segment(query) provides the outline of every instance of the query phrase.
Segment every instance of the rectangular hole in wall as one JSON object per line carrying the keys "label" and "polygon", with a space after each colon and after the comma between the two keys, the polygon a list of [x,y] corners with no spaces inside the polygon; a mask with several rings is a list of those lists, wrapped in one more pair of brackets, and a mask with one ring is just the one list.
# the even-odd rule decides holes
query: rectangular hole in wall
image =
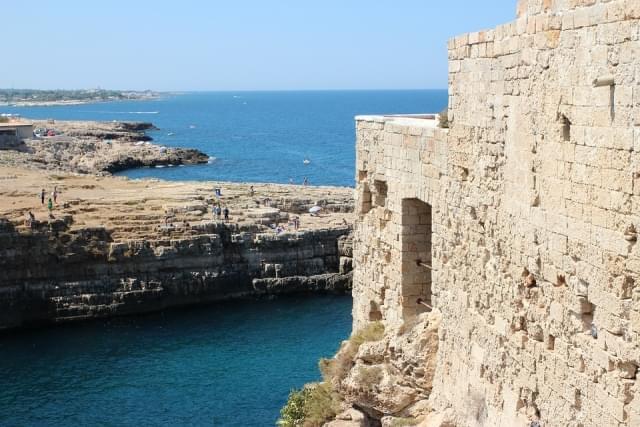
{"label": "rectangular hole in wall", "polygon": [[554,350],[555,346],[555,337],[552,335],[548,335],[547,340],[547,350]]}
{"label": "rectangular hole in wall", "polygon": [[375,203],[377,206],[384,207],[386,200],[388,189],[386,181],[376,180],[374,181],[375,197]]}
{"label": "rectangular hole in wall", "polygon": [[567,142],[570,141],[571,137],[571,123],[569,119],[565,116],[563,114],[561,118],[562,134],[563,140]]}
{"label": "rectangular hole in wall", "polygon": [[411,316],[430,310],[428,306],[432,306],[432,273],[433,269],[432,256],[432,209],[430,205],[417,199],[404,199],[402,203],[401,222],[401,241],[402,261],[401,288],[403,303],[403,315],[405,319]]}
{"label": "rectangular hole in wall", "polygon": [[359,213],[361,216],[367,213],[371,210],[372,204],[372,196],[367,183],[362,184],[362,191],[360,195]]}

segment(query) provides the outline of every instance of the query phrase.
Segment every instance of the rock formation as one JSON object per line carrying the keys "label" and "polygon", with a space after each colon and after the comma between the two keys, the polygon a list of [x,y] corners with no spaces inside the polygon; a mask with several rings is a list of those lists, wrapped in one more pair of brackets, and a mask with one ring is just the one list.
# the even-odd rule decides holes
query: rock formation
{"label": "rock formation", "polygon": [[35,121],[33,127],[37,130],[54,129],[55,135],[26,140],[19,144],[3,145],[4,149],[0,149],[0,164],[45,169],[56,169],[67,172],[94,174],[112,173],[131,168],[204,163],[208,162],[209,156],[195,149],[163,147],[151,143],[152,139],[145,131],[156,128],[150,123],[128,122],[76,122],[72,121],[40,122]]}
{"label": "rock formation", "polygon": [[[59,173],[49,176],[37,171],[0,168],[0,175],[8,185],[0,188],[0,329],[144,312],[177,306],[234,298],[298,292],[346,293],[351,289],[350,239],[352,207],[352,190],[327,187],[309,187],[254,184],[254,191],[261,196],[252,196],[248,185],[225,183],[164,183],[156,181],[129,181],[123,178],[79,176]],[[55,184],[60,195],[51,218],[37,195],[44,182],[49,189]],[[212,207],[221,202],[231,211],[229,222],[212,214]],[[319,216],[311,216],[304,210],[310,200],[324,208]],[[300,217],[301,226],[297,231],[290,221],[294,215]],[[213,187],[223,189],[220,199],[213,195]],[[266,198],[282,208],[263,206]],[[24,221],[28,211],[34,213],[35,221]]]}

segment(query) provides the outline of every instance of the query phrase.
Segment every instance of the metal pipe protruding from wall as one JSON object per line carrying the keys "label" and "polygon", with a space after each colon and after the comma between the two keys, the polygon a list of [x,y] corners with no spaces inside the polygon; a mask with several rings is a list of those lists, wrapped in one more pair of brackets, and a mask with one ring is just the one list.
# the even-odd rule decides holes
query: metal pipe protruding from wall
{"label": "metal pipe protruding from wall", "polygon": [[614,78],[614,76],[610,75],[607,76],[599,77],[593,80],[593,87],[611,86],[615,85]]}
{"label": "metal pipe protruding from wall", "polygon": [[424,301],[422,298],[418,298],[416,301],[416,303],[424,306],[431,310],[433,310],[433,307],[425,302]]}
{"label": "metal pipe protruding from wall", "polygon": [[425,263],[418,259],[417,261],[416,259],[416,263],[419,267],[420,266],[424,267],[430,270],[434,270],[434,268],[430,265],[426,263]]}

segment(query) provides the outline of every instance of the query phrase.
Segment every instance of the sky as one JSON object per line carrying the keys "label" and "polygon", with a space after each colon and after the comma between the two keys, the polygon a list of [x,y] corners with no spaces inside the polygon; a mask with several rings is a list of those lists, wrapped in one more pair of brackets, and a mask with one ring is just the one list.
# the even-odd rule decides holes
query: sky
{"label": "sky", "polygon": [[4,2],[1,9],[2,64],[0,71],[0,88],[65,89],[102,88],[106,89],[176,91],[217,90],[431,89],[447,87],[447,39],[459,34],[491,28],[515,19],[516,0],[452,0],[448,1],[408,0],[383,1],[379,0],[173,0],[115,0],[97,1],[75,0],[13,0]]}

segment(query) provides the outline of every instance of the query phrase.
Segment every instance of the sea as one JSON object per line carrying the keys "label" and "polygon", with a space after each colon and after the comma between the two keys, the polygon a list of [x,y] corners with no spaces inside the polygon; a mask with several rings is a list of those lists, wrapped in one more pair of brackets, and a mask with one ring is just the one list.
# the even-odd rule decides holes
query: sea
{"label": "sea", "polygon": [[332,357],[342,340],[349,337],[351,298],[343,296],[318,296],[314,297],[284,297],[272,300],[238,301],[165,311],[160,313],[65,325],[46,329],[28,330],[0,335],[0,426],[274,426],[291,389],[319,379],[318,362],[321,357]]}
{"label": "sea", "polygon": [[[145,426],[168,425],[223,426],[273,426],[291,390],[320,379],[318,359],[332,356],[351,331],[351,297],[341,296],[300,296],[246,301],[227,302],[107,320],[99,320],[0,334],[0,426]],[[419,90],[411,91],[214,92],[173,94],[149,101],[126,101],[43,107],[0,107],[0,113],[10,113],[33,119],[123,121],[150,121],[159,128],[149,133],[159,145],[197,148],[211,156],[208,164],[179,167],[145,168],[122,172],[131,179],[152,178],[167,180],[216,180],[242,182],[301,183],[306,176],[311,185],[354,186],[355,167],[355,115],[376,114],[436,113],[447,107],[447,90]]]}
{"label": "sea", "polygon": [[0,107],[0,112],[18,114],[35,119],[122,121],[150,121],[160,129],[149,133],[156,143],[170,147],[189,147],[199,149],[211,157],[208,164],[168,168],[144,168],[126,171],[120,174],[133,178],[157,178],[167,180],[215,180],[239,182],[301,183],[306,177],[311,185],[353,186],[355,182],[355,127],[354,116],[372,114],[436,113],[446,108],[448,97],[446,89],[402,91],[306,91],[274,92],[207,92],[166,95],[156,100],[39,107]]}

